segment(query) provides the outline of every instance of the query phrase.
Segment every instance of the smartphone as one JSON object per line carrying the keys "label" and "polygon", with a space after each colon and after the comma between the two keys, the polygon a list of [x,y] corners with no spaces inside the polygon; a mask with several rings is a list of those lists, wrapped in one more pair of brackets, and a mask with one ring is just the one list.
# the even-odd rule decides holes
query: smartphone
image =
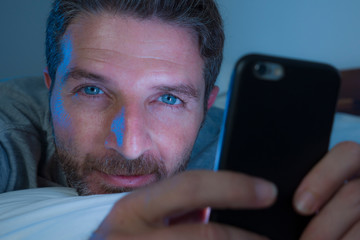
{"label": "smartphone", "polygon": [[252,54],[245,56],[237,62],[233,75],[228,94],[224,120],[218,147],[216,165],[218,170],[225,169],[240,172],[264,178],[275,183],[279,190],[277,202],[270,208],[258,210],[213,210],[211,216],[212,221],[233,225],[261,234],[276,240],[298,240],[311,217],[300,216],[296,213],[292,205],[292,201],[295,191],[304,177],[310,170],[327,152],[340,84],[339,72],[334,68],[326,64],[269,56]]}

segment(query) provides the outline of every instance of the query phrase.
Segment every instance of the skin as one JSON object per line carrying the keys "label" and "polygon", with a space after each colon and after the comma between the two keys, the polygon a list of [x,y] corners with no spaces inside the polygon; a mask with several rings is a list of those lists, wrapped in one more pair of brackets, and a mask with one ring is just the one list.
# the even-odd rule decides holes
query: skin
{"label": "skin", "polygon": [[[187,239],[217,239],[221,240],[234,239],[262,240],[267,238],[250,232],[229,226],[221,225],[215,223],[201,224],[203,219],[195,217],[190,213],[209,206],[220,208],[262,208],[271,205],[275,199],[276,195],[276,188],[270,183],[264,180],[241,174],[237,174],[229,172],[191,171],[185,172],[167,180],[151,186],[147,188],[136,191],[128,195],[117,202],[110,213],[99,227],[92,239]],[[179,216],[181,213],[184,216],[182,220],[177,222],[177,224],[169,226],[167,220],[173,216]],[[238,192],[233,190],[238,188]]]}
{"label": "skin", "polygon": [[[92,194],[127,191],[140,187],[182,171],[187,161],[204,117],[204,104],[205,82],[203,78],[203,61],[200,56],[196,37],[190,30],[162,23],[158,20],[139,20],[128,17],[121,17],[104,14],[100,16],[88,16],[78,17],[68,28],[63,38],[64,59],[58,68],[50,101],[57,150],[61,155],[59,159],[68,165],[64,170],[78,169],[77,176],[86,186],[85,190],[79,190],[80,194]],[[219,88],[215,87],[208,100],[208,108],[214,101]],[[49,88],[52,81],[45,71],[45,82]],[[158,169],[158,176],[153,173],[153,169]]]}
{"label": "skin", "polygon": [[[154,107],[148,99],[154,99],[152,84],[175,82],[173,76],[179,75],[176,81],[186,82],[191,84],[203,94],[204,84],[201,78],[202,61],[198,54],[196,41],[190,37],[191,33],[182,29],[152,20],[141,22],[131,19],[98,17],[80,20],[70,27],[67,33],[73,50],[70,57],[63,60],[70,65],[60,66],[54,88],[52,111],[58,110],[59,119],[54,118],[55,133],[58,139],[65,139],[58,143],[69,149],[76,145],[76,154],[80,163],[86,153],[103,153],[109,149],[119,152],[126,159],[136,158],[143,151],[150,151],[169,161],[165,163],[167,171],[175,167],[175,156],[181,154],[187,147],[185,143],[192,145],[202,120],[202,100],[196,101],[183,110],[163,114],[163,109],[153,115],[154,110],[162,109],[162,105]],[[146,187],[138,189],[117,202],[91,238],[96,239],[264,239],[267,238],[236,228],[215,223],[203,224],[207,207],[219,208],[250,209],[269,207],[276,199],[277,191],[274,185],[264,180],[239,173],[202,171],[190,171],[182,173]],[[317,213],[303,233],[302,240],[320,239],[357,239],[360,234],[360,181],[357,177],[360,171],[360,145],[350,142],[345,142],[334,147],[304,179],[294,194],[294,207],[300,214],[309,215]],[[80,100],[62,80],[67,69],[73,65],[102,74],[113,80],[108,88],[113,92],[110,106],[104,110],[96,104],[79,101],[80,107],[73,106],[73,101]],[[217,92],[216,88],[209,100],[210,107]],[[45,72],[46,83],[50,87],[51,80]],[[114,120],[120,127],[112,127]],[[160,72],[167,77],[158,77]],[[154,131],[161,135],[155,137]],[[161,128],[156,127],[161,122]]]}
{"label": "skin", "polygon": [[295,209],[301,214],[306,215],[311,215],[317,213],[302,235],[301,240],[336,240],[341,239],[343,240],[358,239],[360,235],[360,210],[360,181],[358,178],[360,171],[360,145],[353,142],[343,142],[334,147],[312,170],[304,179],[295,193],[294,202]]}
{"label": "skin", "polygon": [[[191,171],[181,174],[146,189],[140,189],[118,201],[112,210],[99,227],[91,239],[133,239],[137,240],[148,239],[216,239],[222,240],[243,239],[267,239],[264,237],[239,229],[214,223],[202,224],[202,219],[194,217],[191,213],[196,213],[197,209],[209,206],[216,208],[251,209],[270,206],[276,199],[276,188],[270,183],[257,178],[237,173],[223,172]],[[353,142],[343,142],[334,147],[309,173],[299,186],[294,196],[294,209],[304,215],[312,215],[317,212],[302,235],[300,240],[355,240],[359,238],[360,232],[360,181],[357,177],[360,171],[360,145]],[[184,213],[183,221],[169,227],[164,219]],[[310,193],[312,197],[305,197]]]}

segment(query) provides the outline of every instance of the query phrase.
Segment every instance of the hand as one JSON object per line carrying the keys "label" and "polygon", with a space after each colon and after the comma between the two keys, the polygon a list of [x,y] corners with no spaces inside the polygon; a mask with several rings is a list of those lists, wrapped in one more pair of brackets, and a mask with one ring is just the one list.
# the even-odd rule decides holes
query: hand
{"label": "hand", "polygon": [[276,200],[276,190],[274,186],[264,180],[244,175],[227,172],[197,171],[189,171],[147,187],[137,190],[118,201],[95,233],[92,239],[144,239],[148,240],[155,239],[194,239],[198,240],[205,239],[221,240],[240,239],[259,240],[264,238],[258,235],[232,227],[214,223],[204,224],[204,215],[199,213],[204,213],[203,209],[209,206],[217,208],[261,208],[269,206]]}
{"label": "hand", "polygon": [[336,240],[340,239],[345,240],[356,239],[360,239],[360,179],[357,178],[360,172],[360,145],[352,142],[344,142],[334,147],[314,168],[303,181],[295,194],[294,201],[294,205],[298,212],[305,215],[318,213],[309,224],[302,235],[301,239],[306,240],[326,240]]}

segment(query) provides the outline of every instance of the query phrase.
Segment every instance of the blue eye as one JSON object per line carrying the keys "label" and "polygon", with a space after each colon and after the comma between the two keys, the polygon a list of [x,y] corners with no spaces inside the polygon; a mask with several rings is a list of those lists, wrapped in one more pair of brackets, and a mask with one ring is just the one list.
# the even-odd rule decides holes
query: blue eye
{"label": "blue eye", "polygon": [[181,104],[181,100],[174,96],[169,94],[165,94],[161,96],[160,96],[158,100],[167,104],[172,105],[176,105]]}
{"label": "blue eye", "polygon": [[97,95],[105,93],[99,88],[94,86],[87,86],[83,88],[84,93],[88,95]]}

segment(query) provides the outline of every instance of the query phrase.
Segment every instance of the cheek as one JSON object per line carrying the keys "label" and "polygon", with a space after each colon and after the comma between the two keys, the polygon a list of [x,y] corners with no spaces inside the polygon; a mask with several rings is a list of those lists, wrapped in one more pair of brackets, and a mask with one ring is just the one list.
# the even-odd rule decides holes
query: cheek
{"label": "cheek", "polygon": [[52,118],[55,126],[57,126],[57,128],[64,129],[64,130],[70,128],[71,124],[71,120],[69,114],[65,109],[64,106],[64,102],[60,94],[54,94],[52,97],[51,106]]}
{"label": "cheek", "polygon": [[169,170],[178,164],[182,159],[185,154],[192,150],[193,145],[196,139],[203,117],[202,112],[200,111],[194,114],[194,112],[190,113],[183,113],[176,117],[168,117],[158,118],[162,116],[160,115],[152,119],[151,130],[152,128],[152,138],[156,145],[162,157],[165,161],[166,168]]}
{"label": "cheek", "polygon": [[73,131],[70,133],[73,137],[73,142],[77,147],[79,152],[85,155],[91,153],[95,156],[103,154],[106,134],[109,130],[108,128],[102,115],[94,115],[84,112],[78,111],[73,118]]}
{"label": "cheek", "polygon": [[91,152],[99,152],[103,150],[102,148],[105,137],[105,120],[101,114],[95,114],[73,104],[67,104],[62,101],[61,97],[55,96],[52,103],[52,113],[54,129],[57,144],[64,148],[69,152],[76,155],[80,158]]}
{"label": "cheek", "polygon": [[71,146],[72,139],[72,135],[70,133],[72,132],[73,128],[73,121],[68,111],[66,109],[65,111],[64,101],[61,96],[61,95],[54,91],[51,97],[51,111],[52,121],[55,137],[55,139],[57,147],[69,152],[71,150],[69,146]]}

